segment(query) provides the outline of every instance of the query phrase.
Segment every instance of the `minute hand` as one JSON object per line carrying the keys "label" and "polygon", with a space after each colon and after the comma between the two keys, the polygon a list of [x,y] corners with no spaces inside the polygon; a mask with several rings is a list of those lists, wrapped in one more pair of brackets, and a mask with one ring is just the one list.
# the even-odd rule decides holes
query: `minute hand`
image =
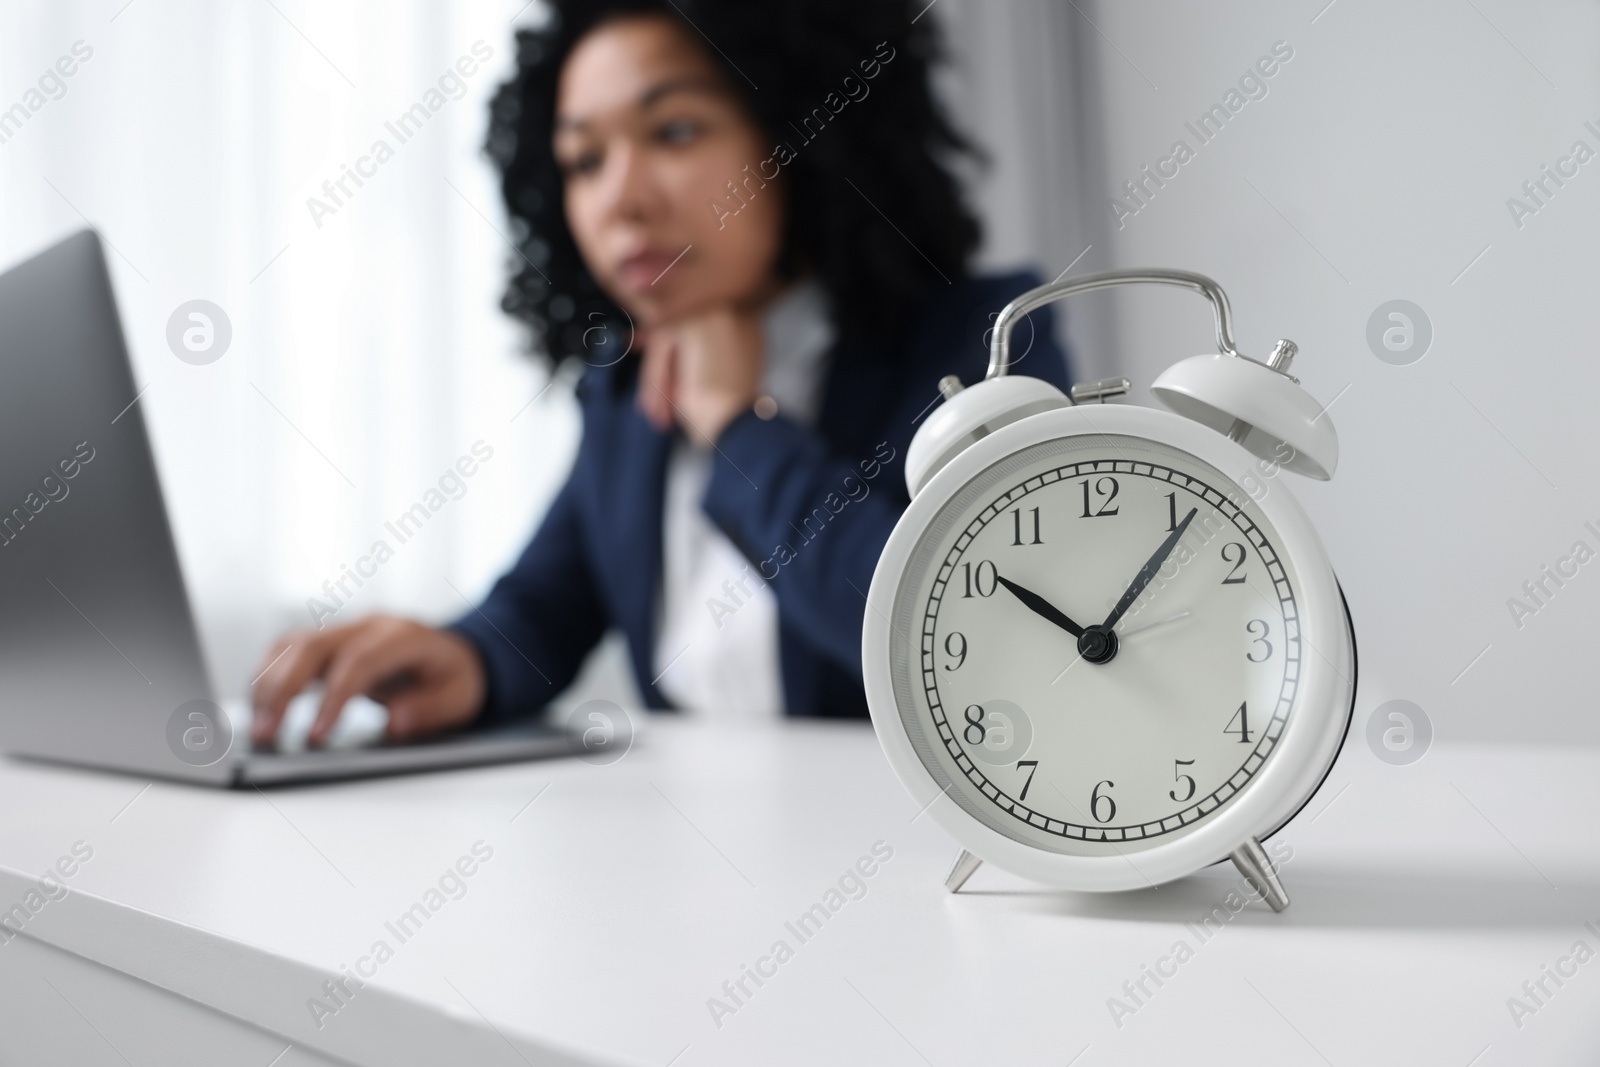
{"label": "minute hand", "polygon": [[1108,631],[1113,628],[1142,593],[1178,542],[1197,513],[1197,508],[1192,508],[1184,518],[1157,549],[1139,572],[1099,629]]}

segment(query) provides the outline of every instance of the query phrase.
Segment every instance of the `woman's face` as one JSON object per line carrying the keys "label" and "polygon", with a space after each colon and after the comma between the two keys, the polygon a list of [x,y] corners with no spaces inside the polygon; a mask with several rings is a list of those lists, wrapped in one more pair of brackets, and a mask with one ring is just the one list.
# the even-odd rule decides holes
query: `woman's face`
{"label": "woman's face", "polygon": [[[610,296],[646,327],[678,320],[721,305],[752,306],[770,294],[782,236],[784,205],[780,183],[753,178],[771,148],[712,59],[674,18],[641,15],[604,23],[577,42],[560,74],[553,148],[564,177],[566,219],[586,266]],[[744,200],[744,207],[727,192],[732,181]]]}

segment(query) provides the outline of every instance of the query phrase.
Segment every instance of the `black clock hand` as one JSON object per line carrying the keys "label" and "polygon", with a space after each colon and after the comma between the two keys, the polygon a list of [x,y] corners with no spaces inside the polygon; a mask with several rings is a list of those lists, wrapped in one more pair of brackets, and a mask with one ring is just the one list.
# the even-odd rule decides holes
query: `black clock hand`
{"label": "black clock hand", "polygon": [[1106,631],[1112,630],[1154,577],[1197,513],[1197,508],[1192,508],[1189,512],[1147,561],[1099,629]]}
{"label": "black clock hand", "polygon": [[1027,607],[1042,617],[1063,629],[1076,638],[1081,638],[1085,630],[1039,595],[997,574],[997,581],[1010,591]]}

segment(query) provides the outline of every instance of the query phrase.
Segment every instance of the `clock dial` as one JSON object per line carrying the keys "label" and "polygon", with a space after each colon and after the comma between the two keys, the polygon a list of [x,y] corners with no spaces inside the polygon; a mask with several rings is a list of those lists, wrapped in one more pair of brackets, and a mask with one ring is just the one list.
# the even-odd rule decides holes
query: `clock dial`
{"label": "clock dial", "polygon": [[1087,434],[1038,444],[988,468],[957,493],[922,533],[896,600],[891,641],[904,649],[895,686],[902,719],[923,762],[956,802],[991,828],[1039,848],[1079,855],[1137,852],[1191,832],[1242,793],[1271,756],[1295,703],[1302,654],[1296,574],[1265,514],[1234,481],[1188,453],[1143,438]]}

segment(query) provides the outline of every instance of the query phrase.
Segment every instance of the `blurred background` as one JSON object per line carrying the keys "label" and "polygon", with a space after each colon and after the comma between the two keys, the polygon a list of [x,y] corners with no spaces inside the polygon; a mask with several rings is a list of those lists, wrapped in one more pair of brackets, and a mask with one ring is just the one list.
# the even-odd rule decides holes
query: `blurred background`
{"label": "blurred background", "polygon": [[[1295,371],[1340,428],[1343,462],[1331,484],[1285,479],[1319,525],[1352,607],[1362,659],[1357,722],[1388,698],[1415,700],[1442,741],[1600,741],[1592,678],[1600,561],[1532,602],[1522,588],[1582,541],[1600,552],[1600,489],[1593,303],[1599,280],[1600,12],[1592,2],[1305,0],[1218,5],[1090,0],[936,0],[923,15],[943,23],[950,53],[939,80],[956,123],[989,157],[967,176],[987,235],[979,266],[1032,265],[1045,274],[1158,264],[1209,273],[1230,292],[1242,349],[1263,358],[1279,336],[1301,345]],[[0,268],[91,224],[104,238],[185,569],[219,686],[242,693],[275,632],[313,622],[307,606],[480,440],[494,457],[332,617],[338,623],[381,608],[440,622],[464,610],[518,554],[565,475],[579,430],[569,382],[550,381],[498,304],[512,250],[482,140],[487,97],[508,68],[513,27],[542,17],[536,3],[264,0],[32,0],[0,6]],[[1063,326],[1080,377],[1127,374],[1140,404],[1160,369],[1213,346],[1209,307],[1190,293],[1136,290],[1077,297]],[[204,367],[177,360],[165,341],[172,312],[195,298],[220,305],[233,326],[227,353]],[[403,144],[388,129],[464,55],[489,56]],[[395,151],[330,212],[309,207],[382,137]],[[580,685],[627,698],[604,650]],[[1538,610],[1513,617],[1511,597]]]}

